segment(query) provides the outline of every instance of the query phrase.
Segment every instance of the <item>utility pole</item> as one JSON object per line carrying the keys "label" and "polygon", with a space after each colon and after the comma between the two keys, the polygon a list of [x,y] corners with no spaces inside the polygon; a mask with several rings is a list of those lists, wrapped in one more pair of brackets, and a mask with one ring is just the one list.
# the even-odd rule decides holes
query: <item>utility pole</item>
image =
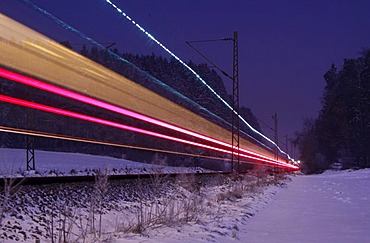
{"label": "utility pole", "polygon": [[[233,81],[232,96],[233,94],[232,101],[232,110],[233,108],[232,115],[232,145],[231,168],[231,172],[239,172],[240,170],[240,123],[238,115],[239,115],[239,82],[238,65],[239,67],[238,60],[238,33],[236,30],[232,38],[212,39],[208,40],[186,41],[187,44],[201,56],[211,64],[218,70],[227,77]],[[210,60],[203,54],[193,46],[192,47],[191,43],[207,42],[214,42],[216,41],[233,41],[233,72],[232,76],[229,75]]]}
{"label": "utility pole", "polygon": [[[32,136],[26,135],[26,167],[27,171],[31,170],[35,170],[35,158],[34,153],[35,155],[34,148],[34,137]],[[28,130],[27,128],[26,130]]]}
{"label": "utility pole", "polygon": [[240,121],[238,116],[239,112],[239,96],[238,63],[238,32],[234,32],[233,43],[234,44],[233,51],[233,102],[232,106],[233,110],[232,115],[232,149],[233,147],[232,156],[232,171],[235,171],[235,166],[238,173],[240,170],[240,153],[239,155],[240,149]]}
{"label": "utility pole", "polygon": [[[26,169],[27,171],[31,170],[35,170],[35,160],[34,141],[34,137],[29,135],[26,135]],[[33,113],[30,108],[26,108],[26,130],[29,130],[31,125],[29,124],[32,123],[33,125],[33,118],[34,118],[32,113]],[[28,100],[30,96],[29,93],[29,88],[27,85],[27,91]]]}
{"label": "utility pole", "polygon": [[278,147],[277,149],[278,143],[278,116],[276,112],[275,113],[272,117],[274,120],[274,139],[276,144],[275,155],[275,159],[278,160]]}
{"label": "utility pole", "polygon": [[[286,134],[285,138],[286,136],[286,153],[289,154],[289,149],[288,138],[288,134]],[[287,156],[287,163],[289,161]]]}

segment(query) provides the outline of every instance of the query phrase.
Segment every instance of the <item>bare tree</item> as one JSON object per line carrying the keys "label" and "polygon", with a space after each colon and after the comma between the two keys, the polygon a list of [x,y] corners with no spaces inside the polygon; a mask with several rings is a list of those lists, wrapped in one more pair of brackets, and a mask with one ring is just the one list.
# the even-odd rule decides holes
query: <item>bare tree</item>
{"label": "bare tree", "polygon": [[25,178],[8,177],[4,177],[3,180],[4,182],[3,191],[0,196],[0,225],[2,225],[2,221],[6,214],[10,211],[11,211],[11,201],[14,197],[20,190],[21,189],[21,185],[25,179]]}
{"label": "bare tree", "polygon": [[[107,192],[108,188],[108,169],[104,168],[105,169],[99,169],[95,177],[95,180],[94,189],[91,196],[90,214],[89,218],[90,224],[90,232],[94,234],[98,231],[98,237],[100,238],[101,237],[102,229],[102,219],[103,209],[105,201],[105,196]],[[95,213],[98,213],[98,229],[96,229],[95,220]]]}

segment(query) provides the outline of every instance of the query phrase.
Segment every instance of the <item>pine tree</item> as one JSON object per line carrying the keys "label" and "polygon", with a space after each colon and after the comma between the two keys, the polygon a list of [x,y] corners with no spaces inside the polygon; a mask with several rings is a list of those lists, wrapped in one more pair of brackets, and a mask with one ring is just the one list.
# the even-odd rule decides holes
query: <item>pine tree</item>
{"label": "pine tree", "polygon": [[[369,157],[370,123],[370,50],[365,50],[359,58],[353,59],[345,59],[342,68],[338,71],[334,65],[325,73],[324,78],[326,82],[326,86],[323,93],[322,104],[322,108],[311,129],[306,128],[299,136],[301,140],[301,151],[305,151],[314,149],[316,155],[321,155],[317,159],[322,164],[320,168],[326,168],[335,162],[341,162],[345,168],[353,168],[370,167]],[[315,163],[309,155],[302,152],[302,157],[308,160],[309,167],[312,168]],[[315,133],[315,137],[311,136]]]}

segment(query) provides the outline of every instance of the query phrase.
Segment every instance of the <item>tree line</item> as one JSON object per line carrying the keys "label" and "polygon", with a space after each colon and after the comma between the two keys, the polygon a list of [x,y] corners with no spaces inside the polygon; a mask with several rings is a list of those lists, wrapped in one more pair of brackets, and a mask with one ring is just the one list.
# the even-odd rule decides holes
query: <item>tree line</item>
{"label": "tree line", "polygon": [[342,67],[338,68],[333,64],[330,68],[324,75],[326,83],[323,93],[322,100],[322,107],[317,118],[304,120],[304,129],[297,134],[295,142],[298,144],[301,154],[301,160],[303,161],[302,170],[307,173],[319,173],[332,167],[334,163],[340,164],[342,168],[361,168],[370,167],[370,58],[370,49],[362,51],[358,58],[344,59]]}

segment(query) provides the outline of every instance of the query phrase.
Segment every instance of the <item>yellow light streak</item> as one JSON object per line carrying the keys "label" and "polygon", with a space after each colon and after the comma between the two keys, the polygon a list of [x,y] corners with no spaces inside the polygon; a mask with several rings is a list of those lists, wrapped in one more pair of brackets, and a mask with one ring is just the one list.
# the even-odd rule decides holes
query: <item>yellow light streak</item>
{"label": "yellow light streak", "polygon": [[64,57],[53,52],[47,49],[36,44],[29,41],[24,42],[28,45],[29,45],[33,47],[46,53],[54,56],[65,60],[65,58]]}
{"label": "yellow light streak", "polygon": [[[1,14],[0,15],[0,28],[7,30],[0,33],[0,64],[21,72],[26,73],[54,84],[110,103],[154,118],[219,140],[227,143],[231,143],[231,132],[182,107],[171,101],[100,65],[80,55],[25,26]],[[274,153],[245,139],[241,138],[240,143],[240,147],[265,156],[274,159]],[[28,46],[20,44],[26,40],[28,43],[38,43],[38,48],[51,55],[40,55]],[[284,157],[278,160],[285,161]]]}
{"label": "yellow light streak", "polygon": [[165,153],[180,155],[191,156],[202,158],[212,159],[226,161],[230,161],[230,159],[204,155],[189,153],[175,151],[169,150],[158,149],[146,147],[136,146],[124,144],[108,142],[100,140],[82,138],[80,137],[75,137],[64,135],[52,133],[48,133],[32,130],[28,130],[11,127],[4,126],[0,126],[0,132],[4,132],[16,134],[47,138],[64,140],[78,142],[88,143],[101,145],[105,145],[133,149],[142,150]]}

